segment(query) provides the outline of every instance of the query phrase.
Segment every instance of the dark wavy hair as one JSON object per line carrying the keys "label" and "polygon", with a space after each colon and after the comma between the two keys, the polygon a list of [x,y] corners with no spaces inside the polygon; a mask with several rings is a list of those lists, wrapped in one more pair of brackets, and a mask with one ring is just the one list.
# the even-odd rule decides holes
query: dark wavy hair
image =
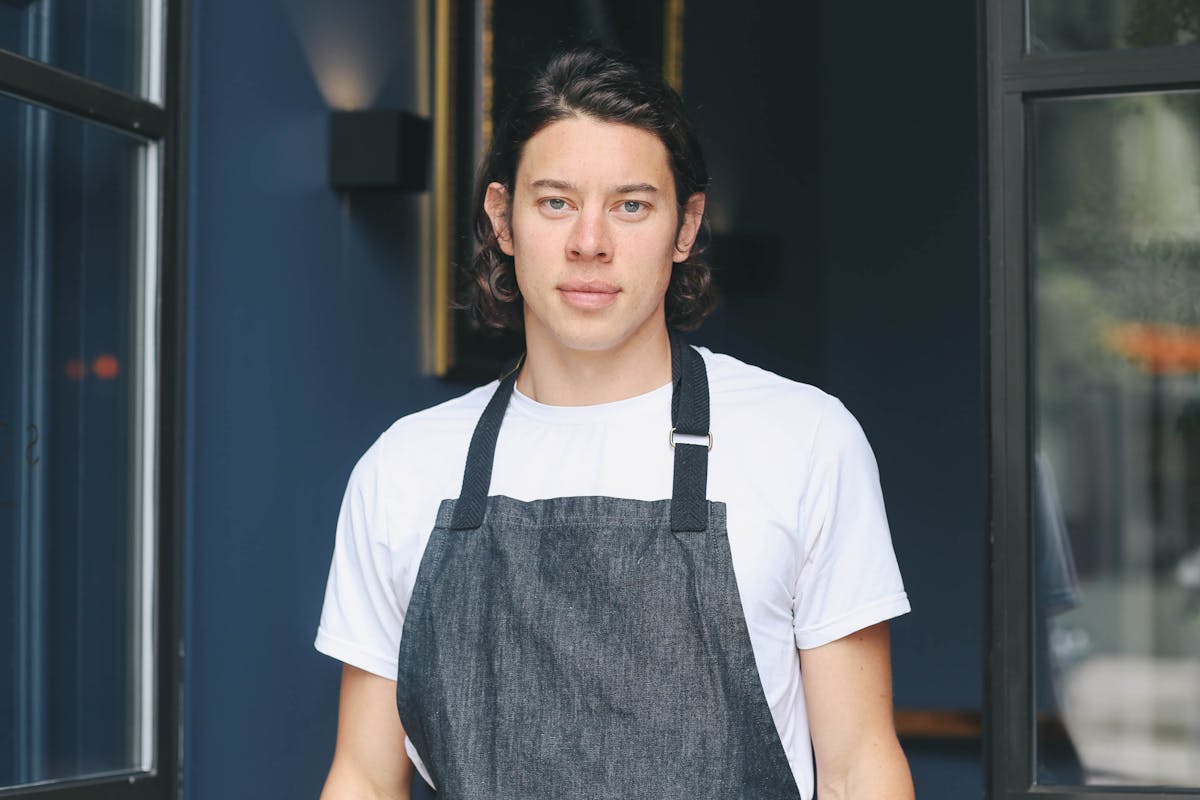
{"label": "dark wavy hair", "polygon": [[[678,226],[682,226],[686,201],[694,193],[707,191],[710,179],[694,127],[686,115],[680,95],[660,78],[615,51],[588,44],[557,53],[510,105],[481,164],[476,179],[473,228],[478,250],[465,270],[460,308],[470,310],[482,329],[520,332],[523,328],[523,300],[516,280],[514,260],[501,251],[492,223],[483,207],[488,185],[496,181],[506,188],[511,203],[517,170],[525,144],[544,127],[556,121],[576,116],[587,116],[597,120],[634,126],[658,136],[668,151],[676,191]],[[665,300],[667,325],[686,331],[697,328],[717,304],[710,269],[701,257],[704,248],[698,239],[685,262],[674,264]],[[700,232],[708,233],[705,219]]]}

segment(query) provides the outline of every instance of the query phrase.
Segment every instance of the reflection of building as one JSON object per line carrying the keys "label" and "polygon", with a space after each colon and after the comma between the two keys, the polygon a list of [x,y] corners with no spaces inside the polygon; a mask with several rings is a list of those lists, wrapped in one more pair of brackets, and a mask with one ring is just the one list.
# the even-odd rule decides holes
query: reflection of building
{"label": "reflection of building", "polygon": [[[1062,723],[1062,677],[1075,659],[1084,654],[1088,646],[1086,635],[1062,625],[1058,617],[1080,605],[1079,586],[1069,534],[1053,470],[1045,456],[1039,453],[1035,455],[1033,467],[1033,520],[1036,610],[1035,635],[1036,666],[1035,673],[1041,754],[1038,767],[1039,781],[1058,784],[1074,784],[1082,782],[1082,765],[1074,739],[1079,733]],[[1052,719],[1056,725],[1041,724]]]}
{"label": "reflection of building", "polygon": [[[1108,403],[1089,403],[1090,412],[1072,421],[1061,459],[1062,473],[1077,476],[1067,499],[1072,537],[1081,554],[1079,604],[1046,624],[1061,646],[1050,648],[1064,661],[1057,699],[1092,782],[1176,783],[1188,785],[1198,780],[1195,739],[1183,733],[1195,729],[1196,683],[1189,682],[1200,664],[1195,632],[1198,621],[1195,586],[1186,581],[1195,546],[1190,543],[1188,512],[1192,490],[1187,477],[1196,458],[1169,420],[1186,417],[1183,410],[1196,403],[1194,382],[1186,379],[1173,391],[1153,391],[1145,375],[1131,375],[1124,391],[1108,391]],[[1050,548],[1059,539],[1038,528],[1039,548]],[[1165,462],[1151,470],[1148,460],[1155,455]],[[1151,425],[1167,425],[1167,430],[1151,431]],[[1113,460],[1111,452],[1128,454]],[[1156,403],[1161,411],[1149,413]]]}
{"label": "reflection of building", "polygon": [[[1184,510],[1184,544],[1187,557],[1191,562],[1200,559],[1200,398],[1193,398],[1183,404],[1176,421],[1184,463],[1181,482]],[[1200,576],[1194,568],[1177,572],[1178,581],[1183,585],[1195,589],[1200,589]]]}

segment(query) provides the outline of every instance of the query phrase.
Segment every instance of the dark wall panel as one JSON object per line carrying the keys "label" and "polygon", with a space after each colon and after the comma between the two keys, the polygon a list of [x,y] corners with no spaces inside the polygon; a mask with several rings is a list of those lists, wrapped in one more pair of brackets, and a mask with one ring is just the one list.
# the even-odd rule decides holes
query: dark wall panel
{"label": "dark wall panel", "polygon": [[[187,798],[316,797],[333,749],[339,664],[312,650],[342,490],[357,458],[395,418],[461,391],[419,375],[418,211],[415,197],[395,195],[342,200],[327,186],[325,153],[329,107],[319,90],[313,66],[360,33],[353,20],[373,20],[375,39],[358,47],[388,47],[363,63],[376,71],[377,106],[413,108],[411,4],[403,2],[284,3],[215,0],[195,4],[192,118],[188,494],[185,777]],[[326,92],[355,90],[326,81]]]}
{"label": "dark wall panel", "polygon": [[[879,2],[848,4],[829,1],[818,4],[818,99],[816,104],[818,189],[818,259],[825,274],[823,344],[825,388],[841,397],[860,420],[876,451],[897,551],[915,612],[894,625],[894,662],[897,705],[913,708],[979,709],[982,701],[984,497],[980,278],[981,274],[979,94],[977,81],[976,4],[950,0],[920,5]],[[979,749],[916,745],[909,747],[920,798],[983,796]],[[963,782],[963,770],[978,777],[973,796],[950,790]]]}
{"label": "dark wall panel", "polygon": [[736,7],[714,0],[689,0],[686,7],[684,59],[684,100],[700,131],[712,181],[707,204],[714,242],[708,254],[724,299],[711,319],[693,337],[695,341],[796,380],[818,383],[821,366],[821,331],[823,271],[815,256],[817,198],[813,106],[816,76],[814,7],[808,3],[747,3]]}

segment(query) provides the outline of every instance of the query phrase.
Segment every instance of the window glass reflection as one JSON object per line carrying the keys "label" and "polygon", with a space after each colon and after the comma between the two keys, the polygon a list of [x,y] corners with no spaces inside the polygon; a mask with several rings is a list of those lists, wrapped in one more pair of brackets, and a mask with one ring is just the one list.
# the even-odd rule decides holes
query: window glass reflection
{"label": "window glass reflection", "polygon": [[1041,783],[1200,786],[1200,93],[1035,101],[1032,105],[1033,218],[1030,232],[1032,256],[1034,462],[1031,470],[1035,546],[1037,730],[1038,775]]}
{"label": "window glass reflection", "polygon": [[161,0],[14,0],[0,0],[0,47],[131,94],[144,95],[143,78],[143,36],[150,5]]}
{"label": "window glass reflection", "polygon": [[139,521],[139,343],[143,145],[113,131],[0,96],[0,151],[11,155],[0,162],[0,345],[0,537],[0,773],[0,787],[128,770],[146,765],[146,690],[153,678],[144,671],[142,530]]}
{"label": "window glass reflection", "polygon": [[1028,7],[1030,35],[1029,50],[1033,53],[1044,53],[1172,46],[1195,44],[1200,37],[1200,5],[1193,0],[1029,0]]}

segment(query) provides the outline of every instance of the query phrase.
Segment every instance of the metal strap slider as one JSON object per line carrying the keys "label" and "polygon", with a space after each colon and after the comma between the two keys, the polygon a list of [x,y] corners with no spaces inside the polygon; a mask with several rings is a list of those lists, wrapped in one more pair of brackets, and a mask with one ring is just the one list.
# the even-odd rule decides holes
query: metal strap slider
{"label": "metal strap slider", "polygon": [[706,436],[702,435],[698,435],[677,433],[676,429],[672,428],[669,435],[669,444],[673,450],[677,443],[700,446],[706,446],[711,452],[713,445],[713,437],[710,431]]}

